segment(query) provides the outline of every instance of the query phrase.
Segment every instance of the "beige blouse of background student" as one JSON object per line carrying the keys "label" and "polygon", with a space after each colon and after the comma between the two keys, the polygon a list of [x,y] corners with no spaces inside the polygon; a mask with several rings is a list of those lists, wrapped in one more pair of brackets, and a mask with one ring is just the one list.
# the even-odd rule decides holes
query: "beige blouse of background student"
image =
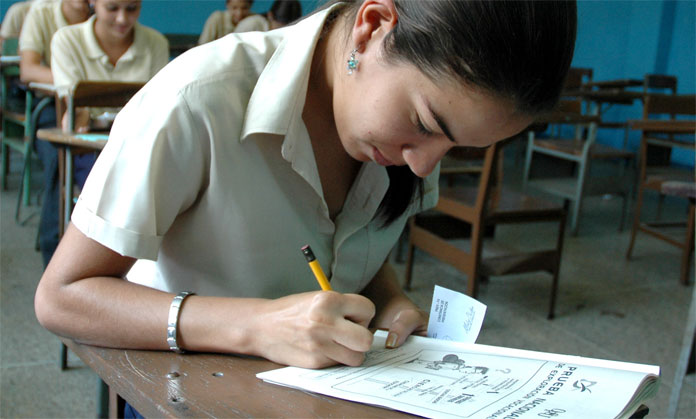
{"label": "beige blouse of background student", "polygon": [[249,13],[253,1],[249,0],[226,0],[226,10],[213,12],[206,22],[198,42],[199,45],[218,39],[232,32],[265,31],[269,30],[269,24],[264,16]]}

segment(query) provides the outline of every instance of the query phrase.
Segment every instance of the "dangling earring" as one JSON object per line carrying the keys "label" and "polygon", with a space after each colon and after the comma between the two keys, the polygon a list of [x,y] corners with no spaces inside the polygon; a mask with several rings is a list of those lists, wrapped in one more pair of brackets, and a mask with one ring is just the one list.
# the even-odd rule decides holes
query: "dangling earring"
{"label": "dangling earring", "polygon": [[356,47],[350,54],[349,58],[347,62],[348,75],[352,75],[355,70],[356,72],[358,65],[359,61],[356,57],[356,52],[357,54],[358,50]]}

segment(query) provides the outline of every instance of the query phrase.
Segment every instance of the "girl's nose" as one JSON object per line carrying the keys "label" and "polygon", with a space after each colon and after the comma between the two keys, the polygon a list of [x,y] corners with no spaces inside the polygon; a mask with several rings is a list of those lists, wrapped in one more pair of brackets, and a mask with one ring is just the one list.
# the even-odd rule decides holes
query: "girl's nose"
{"label": "girl's nose", "polygon": [[116,17],[116,21],[121,24],[127,22],[127,12],[124,10],[119,10],[117,13]]}
{"label": "girl's nose", "polygon": [[449,140],[434,140],[430,142],[408,147],[403,150],[403,158],[413,173],[422,178],[429,175],[447,152],[454,146]]}

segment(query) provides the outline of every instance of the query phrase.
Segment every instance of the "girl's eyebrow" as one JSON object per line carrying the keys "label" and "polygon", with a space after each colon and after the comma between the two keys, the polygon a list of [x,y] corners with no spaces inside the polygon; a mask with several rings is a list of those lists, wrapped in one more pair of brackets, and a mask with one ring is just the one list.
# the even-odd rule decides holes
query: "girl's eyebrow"
{"label": "girl's eyebrow", "polygon": [[429,103],[427,103],[427,108],[431,115],[445,135],[454,143],[457,144],[457,142],[452,135],[447,125],[441,117],[434,111]]}

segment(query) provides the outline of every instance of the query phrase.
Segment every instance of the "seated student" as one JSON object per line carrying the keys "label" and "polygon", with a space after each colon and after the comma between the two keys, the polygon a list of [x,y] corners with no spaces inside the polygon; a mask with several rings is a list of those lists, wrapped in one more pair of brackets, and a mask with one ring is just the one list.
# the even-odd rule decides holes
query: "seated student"
{"label": "seated student", "polygon": [[[95,14],[83,23],[62,28],[54,36],[51,44],[52,54],[51,66],[55,84],[60,97],[65,97],[69,90],[81,80],[104,81],[146,82],[167,64],[169,55],[168,41],[162,34],[137,22],[141,10],[142,0],[89,0]],[[101,109],[76,109],[75,130],[80,131],[88,131],[90,124],[90,120],[109,110]],[[62,122],[63,130],[69,130],[66,113]]]}
{"label": "seated student", "polygon": [[[27,15],[19,39],[20,69],[20,78],[25,83],[35,82],[53,84],[53,77],[50,67],[51,59],[51,41],[54,34],[61,27],[85,21],[89,16],[89,5],[87,0],[58,0],[34,4]],[[49,141],[37,140],[34,145],[43,167],[44,187],[39,228],[39,245],[45,267],[47,265],[58,243],[59,233],[59,196],[57,150]],[[39,127],[56,126],[55,109],[51,106],[44,109],[39,120]]]}
{"label": "seated student", "polygon": [[87,0],[61,0],[59,1],[48,1],[33,5],[26,17],[19,39],[20,71],[21,80],[25,83],[34,82],[52,84],[53,78],[50,70],[51,56],[50,46],[52,37],[59,28],[65,26],[83,22],[89,17],[89,6]]}
{"label": "seated student", "polygon": [[199,45],[218,39],[230,33],[234,32],[236,26],[241,20],[250,15],[250,9],[254,0],[226,0],[226,9],[223,11],[216,11],[212,13],[206,21],[198,42]]}
{"label": "seated student", "polygon": [[2,51],[2,47],[5,39],[18,38],[20,34],[22,24],[32,4],[32,0],[22,1],[14,3],[8,8],[0,26],[0,51]]}
{"label": "seated student", "polygon": [[[454,146],[484,147],[519,133],[539,115],[555,106],[574,52],[577,4],[570,1],[365,0],[334,4],[283,30],[232,35],[189,51],[160,71],[118,115],[106,145],[87,181],[72,216],[72,221],[37,289],[34,308],[41,324],[55,333],[88,344],[108,347],[251,354],[284,364],[316,368],[335,364],[360,365],[373,341],[369,327],[389,329],[388,347],[400,346],[411,333],[425,333],[428,317],[403,292],[387,259],[409,216],[436,205],[439,160]],[[336,291],[320,291],[300,249],[310,244]],[[179,314],[168,323],[168,312]]]}
{"label": "seated student", "polygon": [[287,25],[294,22],[302,16],[302,10],[300,2],[297,0],[275,0],[266,15],[269,25],[269,29],[276,29]]}

